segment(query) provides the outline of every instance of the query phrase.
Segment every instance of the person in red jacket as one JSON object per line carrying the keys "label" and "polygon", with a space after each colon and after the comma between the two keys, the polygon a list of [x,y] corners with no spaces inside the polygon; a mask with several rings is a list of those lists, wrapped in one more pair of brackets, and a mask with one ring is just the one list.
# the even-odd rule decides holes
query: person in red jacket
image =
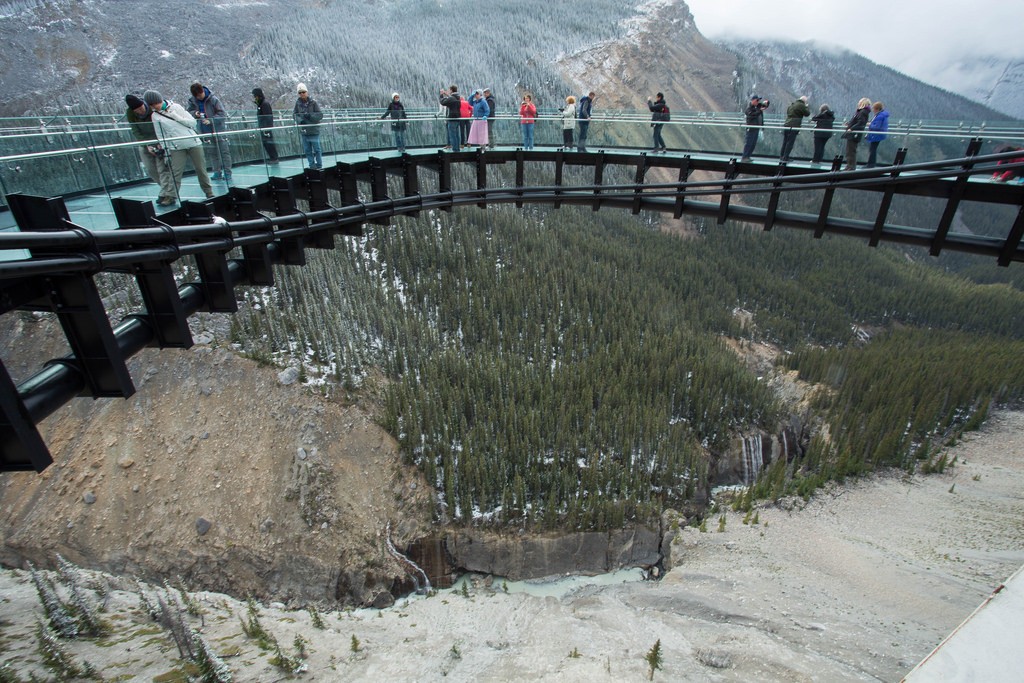
{"label": "person in red jacket", "polygon": [[463,98],[460,103],[460,120],[461,142],[462,146],[467,146],[470,131],[472,122],[473,112],[473,108],[468,99],[469,98]]}
{"label": "person in red jacket", "polygon": [[[1024,168],[1013,168],[1004,170],[997,170],[992,176],[993,182],[1007,182],[1013,180],[1021,181],[1024,177]],[[996,148],[995,153],[1018,152],[1024,152],[1024,148],[1007,145],[1002,145]],[[1024,163],[1024,155],[1020,156],[1001,160],[997,162],[997,166],[1014,163]]]}
{"label": "person in red jacket", "polygon": [[519,111],[521,119],[521,125],[523,137],[523,150],[531,150],[534,148],[534,129],[537,112],[536,106],[532,103],[532,95],[529,93],[525,93]]}

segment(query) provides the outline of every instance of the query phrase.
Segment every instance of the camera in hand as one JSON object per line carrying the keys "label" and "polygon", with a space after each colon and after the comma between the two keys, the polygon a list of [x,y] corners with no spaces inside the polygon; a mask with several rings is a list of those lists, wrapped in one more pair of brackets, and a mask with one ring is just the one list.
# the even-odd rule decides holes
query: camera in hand
{"label": "camera in hand", "polygon": [[761,100],[758,106],[762,109],[767,109],[770,105],[770,101],[766,99],[765,100]]}

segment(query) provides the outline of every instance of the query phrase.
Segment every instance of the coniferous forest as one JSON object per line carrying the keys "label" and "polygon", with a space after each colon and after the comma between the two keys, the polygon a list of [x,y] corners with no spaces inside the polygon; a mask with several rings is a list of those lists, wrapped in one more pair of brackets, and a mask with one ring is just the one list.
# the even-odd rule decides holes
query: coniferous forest
{"label": "coniferous forest", "polygon": [[[310,267],[278,270],[279,286],[249,293],[249,309],[235,317],[233,338],[242,350],[256,358],[286,362],[286,356],[304,356],[304,379],[316,385],[323,375],[353,390],[383,376],[382,424],[400,441],[402,451],[437,488],[439,520],[552,529],[603,529],[654,519],[664,507],[704,503],[715,462],[736,434],[774,430],[784,415],[767,383],[749,370],[723,339],[768,341],[783,350],[782,367],[819,386],[813,408],[827,429],[820,431],[803,457],[768,470],[759,493],[808,492],[826,480],[890,465],[909,468],[933,457],[952,434],[979,421],[990,405],[1019,401],[1024,390],[1024,294],[1011,286],[978,284],[887,248],[873,249],[848,238],[814,240],[809,235],[698,221],[690,238],[664,234],[658,216],[635,217],[617,210],[491,206],[400,219],[392,226],[368,226],[364,238],[350,238],[335,252],[311,252]],[[853,333],[855,326],[876,332],[866,344]]]}

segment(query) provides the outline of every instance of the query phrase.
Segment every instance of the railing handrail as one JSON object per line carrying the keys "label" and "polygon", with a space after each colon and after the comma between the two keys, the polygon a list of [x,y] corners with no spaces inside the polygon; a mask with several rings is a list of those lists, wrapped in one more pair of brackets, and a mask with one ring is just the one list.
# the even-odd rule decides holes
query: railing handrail
{"label": "railing handrail", "polygon": [[[886,134],[890,136],[914,136],[939,139],[962,139],[974,137],[991,140],[1024,142],[1024,125],[1018,128],[999,128],[979,124],[983,129],[976,130],[953,127],[952,121],[945,126],[927,125],[920,121],[916,124],[899,120],[891,124]],[[49,158],[73,154],[82,154],[139,147],[154,144],[153,140],[87,144],[42,151],[0,156],[0,163]],[[718,113],[712,117],[690,117],[685,114],[663,124],[670,127],[697,125],[713,128],[748,128],[742,114]],[[608,113],[597,113],[590,119],[595,122],[610,123],[649,124],[651,118],[646,112]],[[259,130],[267,130],[275,132],[294,131],[306,125],[276,123],[273,127],[264,128],[250,127],[206,133],[196,131],[195,135],[235,137],[245,136]],[[322,128],[328,126],[341,127],[380,123],[390,123],[391,119],[382,119],[379,114],[368,116],[325,119],[316,125]],[[4,136],[0,133],[0,145],[4,139],[48,138],[61,135],[90,136],[94,129],[87,128],[74,131],[49,131]],[[426,122],[446,121],[445,117],[421,110],[412,110],[405,122],[414,125]],[[555,111],[537,113],[537,121],[561,123],[561,118]],[[99,132],[131,132],[130,124],[122,119],[117,127],[99,129]],[[778,122],[770,121],[759,127],[764,130],[783,131],[790,128]],[[500,114],[488,120],[519,122],[518,114]],[[191,135],[175,137],[160,137],[159,142],[189,139]],[[841,124],[831,129],[832,133],[839,134],[845,131]],[[801,126],[801,131],[817,131],[812,125]],[[346,150],[350,152],[367,151],[372,148]]]}

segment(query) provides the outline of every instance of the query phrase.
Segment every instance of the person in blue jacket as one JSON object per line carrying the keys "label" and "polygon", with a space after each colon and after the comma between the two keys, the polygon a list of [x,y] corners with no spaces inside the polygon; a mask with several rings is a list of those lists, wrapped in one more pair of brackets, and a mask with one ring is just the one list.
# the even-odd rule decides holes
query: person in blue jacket
{"label": "person in blue jacket", "polygon": [[881,101],[873,103],[872,107],[873,117],[867,127],[870,132],[866,136],[866,140],[869,144],[869,155],[866,167],[876,167],[876,159],[879,143],[887,137],[886,132],[888,128],[889,112],[884,108],[884,104]]}
{"label": "person in blue jacket", "polygon": [[469,101],[472,108],[472,114],[473,118],[468,139],[467,144],[471,146],[476,145],[482,149],[487,147],[489,143],[488,124],[487,120],[491,113],[489,104],[484,96],[483,90],[477,89],[473,94]]}

